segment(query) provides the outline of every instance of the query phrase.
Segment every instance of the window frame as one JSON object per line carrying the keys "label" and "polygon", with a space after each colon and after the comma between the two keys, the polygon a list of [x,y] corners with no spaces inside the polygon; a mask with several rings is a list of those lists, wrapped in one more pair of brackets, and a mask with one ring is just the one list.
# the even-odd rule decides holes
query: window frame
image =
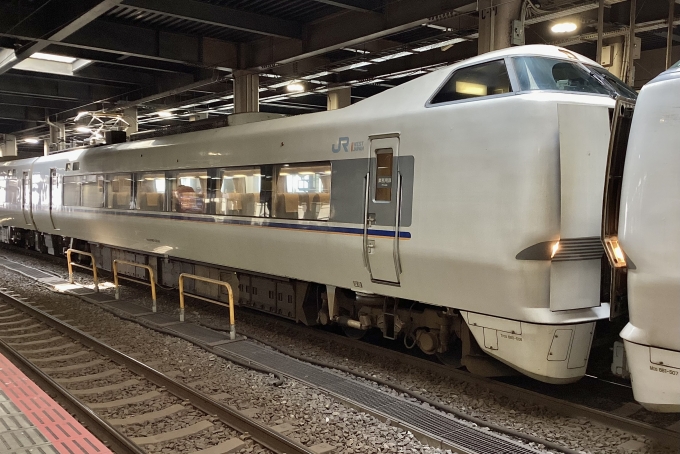
{"label": "window frame", "polygon": [[[516,75],[514,65],[509,57],[500,57],[469,64],[459,67],[452,71],[434,91],[425,103],[425,108],[431,108],[455,104],[481,101],[501,98],[518,95],[519,84]],[[507,93],[488,95],[465,99],[455,100],[436,103],[431,102],[444,87],[456,74],[462,70],[498,61],[503,61],[505,65],[510,83],[511,91]]]}

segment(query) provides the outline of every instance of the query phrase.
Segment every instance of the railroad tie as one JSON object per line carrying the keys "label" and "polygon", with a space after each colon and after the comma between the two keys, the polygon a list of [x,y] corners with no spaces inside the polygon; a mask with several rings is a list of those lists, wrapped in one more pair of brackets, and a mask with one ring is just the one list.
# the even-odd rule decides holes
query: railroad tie
{"label": "railroad tie", "polygon": [[54,380],[61,384],[69,384],[81,382],[86,381],[95,380],[109,377],[120,373],[122,369],[115,368],[98,373],[70,378],[56,379]]}
{"label": "railroad tie", "polygon": [[103,360],[93,360],[88,362],[65,366],[58,367],[42,368],[43,371],[47,373],[56,373],[73,371],[87,368],[105,363]]}
{"label": "railroad tie", "polygon": [[[2,330],[3,335],[4,333],[15,332],[24,330],[37,328],[41,326],[43,326],[39,323],[33,325],[3,329]],[[9,322],[15,324],[18,322]]]}
{"label": "railroad tie", "polygon": [[25,355],[38,354],[46,353],[50,352],[57,351],[76,346],[78,344],[72,343],[67,343],[56,346],[38,349],[29,350],[23,349],[16,349],[20,352]]}
{"label": "railroad tie", "polygon": [[113,391],[117,391],[140,383],[138,380],[132,379],[120,383],[104,386],[85,389],[69,390],[70,393],[75,396],[82,396],[86,395],[103,393]]}
{"label": "railroad tie", "polygon": [[60,336],[56,336],[51,338],[33,341],[25,342],[19,342],[9,343],[7,344],[13,347],[16,346],[18,347],[32,345],[50,344],[60,340],[64,340],[64,338]]}
{"label": "railroad tie", "polygon": [[17,321],[4,322],[0,323],[0,327],[5,326],[11,326],[23,323],[25,323],[33,320],[26,318],[28,319],[16,320]]}
{"label": "railroad tie", "polygon": [[81,356],[90,354],[91,352],[86,350],[82,350],[71,354],[51,357],[45,358],[41,358],[31,359],[32,362],[37,363],[47,363],[55,361],[60,361],[69,360]]}
{"label": "railroad tie", "polygon": [[[22,313],[18,312],[15,313],[10,315],[4,316],[0,316],[0,320],[7,320],[18,317],[23,315]],[[13,311],[11,308],[10,310],[4,311],[1,313],[5,313]]]}
{"label": "railroad tie", "polygon": [[161,410],[145,413],[127,418],[115,419],[108,419],[107,421],[112,425],[117,426],[121,426],[133,424],[139,424],[156,420],[161,419],[168,416],[188,408],[179,404],[175,404],[167,408]]}
{"label": "railroad tie", "polygon": [[214,425],[209,421],[205,420],[184,428],[163,433],[157,435],[142,437],[134,437],[130,439],[139,446],[164,442],[192,435],[212,427]]}
{"label": "railroad tie", "polygon": [[92,409],[109,409],[121,406],[142,402],[153,399],[160,396],[162,394],[157,391],[152,391],[147,393],[135,396],[128,398],[105,402],[85,403]]}
{"label": "railroad tie", "polygon": [[9,336],[5,335],[0,335],[0,338],[5,339],[20,339],[38,336],[41,335],[48,334],[52,333],[52,330],[48,329],[47,330],[43,330],[38,332],[18,335],[13,335]]}
{"label": "railroad tie", "polygon": [[204,449],[199,451],[195,451],[194,454],[227,454],[236,452],[245,447],[245,442],[238,438],[231,438],[231,439],[209,448]]}

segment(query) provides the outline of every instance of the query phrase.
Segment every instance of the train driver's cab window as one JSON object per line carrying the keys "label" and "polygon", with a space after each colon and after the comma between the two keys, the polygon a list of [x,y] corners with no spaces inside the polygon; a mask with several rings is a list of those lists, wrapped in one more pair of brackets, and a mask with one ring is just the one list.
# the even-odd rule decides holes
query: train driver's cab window
{"label": "train driver's cab window", "polygon": [[206,212],[207,191],[209,178],[207,170],[195,170],[191,171],[176,172],[169,180],[171,185],[172,203],[172,211],[183,213],[193,213],[198,214]]}
{"label": "train driver's cab window", "polygon": [[164,171],[154,173],[145,173],[137,174],[136,185],[136,209],[146,211],[165,211],[166,203],[166,180]]}
{"label": "train driver's cab window", "polygon": [[611,89],[603,85],[590,70],[577,62],[567,60],[543,57],[517,57],[513,59],[520,86],[522,91],[537,90],[562,91],[609,95]]}
{"label": "train driver's cab window", "polygon": [[262,217],[266,216],[267,210],[260,200],[262,176],[259,166],[250,168],[232,169],[218,170],[218,182],[215,195],[215,213],[219,215],[232,215],[241,216]]}
{"label": "train driver's cab window", "polygon": [[114,175],[107,175],[105,179],[106,193],[106,208],[117,209],[121,209],[125,210],[130,209],[131,204],[132,174],[116,174]]}
{"label": "train driver's cab window", "polygon": [[292,219],[325,220],[330,219],[331,164],[326,162],[322,164],[313,164],[297,165],[293,164],[277,166],[277,172],[276,193],[274,203],[274,217]]}
{"label": "train driver's cab window", "polygon": [[506,66],[504,60],[498,60],[456,70],[450,78],[433,98],[430,104],[436,104],[448,102],[504,94],[512,91],[511,85]]}
{"label": "train driver's cab window", "polygon": [[86,175],[82,176],[70,176],[64,177],[64,185],[63,206],[81,206],[95,208],[99,208],[103,207],[104,201],[104,183],[102,175]]}

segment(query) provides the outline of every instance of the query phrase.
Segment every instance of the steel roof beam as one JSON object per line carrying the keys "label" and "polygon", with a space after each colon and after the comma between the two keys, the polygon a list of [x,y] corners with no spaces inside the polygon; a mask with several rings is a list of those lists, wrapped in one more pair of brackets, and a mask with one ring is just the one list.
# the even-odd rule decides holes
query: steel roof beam
{"label": "steel roof beam", "polygon": [[383,6],[383,2],[380,0],[312,0],[319,3],[323,3],[345,9],[357,11],[362,12],[376,12],[380,10]]}
{"label": "steel roof beam", "polygon": [[258,14],[236,9],[219,6],[203,2],[191,0],[184,0],[180,2],[174,2],[166,0],[125,0],[122,6],[129,6],[143,11],[161,13],[171,17],[264,35],[286,38],[302,38],[302,27],[299,23],[270,16]]}
{"label": "steel roof beam", "polygon": [[273,39],[259,40],[249,45],[246,55],[247,66],[251,68],[263,69],[273,66],[295,62],[347,47],[356,47],[368,42],[413,29],[425,24],[434,23],[457,16],[456,10],[471,3],[471,0],[421,0],[417,2],[393,2],[387,3],[382,14],[367,14],[355,11],[349,11],[343,15],[341,21],[334,17],[330,17],[315,22],[306,26],[304,39],[300,41]]}
{"label": "steel roof beam", "polygon": [[[87,8],[85,11],[78,11],[72,2],[61,6],[71,13],[74,13],[75,18],[62,26],[57,32],[50,35],[48,39],[55,42],[61,41],[85,26],[118,4],[123,0],[105,0],[96,2],[88,1],[78,3]],[[44,50],[48,45],[43,40],[32,42],[15,51],[12,55],[6,56],[5,60],[0,63],[0,75],[13,68],[18,63],[28,58],[35,53]],[[24,27],[29,24],[24,24],[25,20],[15,25],[13,23],[11,28]],[[26,20],[32,19],[32,15],[40,14],[40,8],[32,13]],[[47,34],[45,29],[41,29],[38,36],[43,36]],[[51,28],[47,31],[54,29],[54,22],[51,22]],[[44,13],[38,17],[44,17]],[[0,18],[3,14],[0,11]],[[50,6],[54,7],[56,3]]]}

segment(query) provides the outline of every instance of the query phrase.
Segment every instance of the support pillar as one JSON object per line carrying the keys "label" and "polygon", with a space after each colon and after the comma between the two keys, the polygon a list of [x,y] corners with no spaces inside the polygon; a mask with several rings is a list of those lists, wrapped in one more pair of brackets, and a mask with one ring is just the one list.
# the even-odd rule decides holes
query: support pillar
{"label": "support pillar", "polygon": [[596,61],[600,64],[602,64],[602,55],[603,39],[604,17],[604,5],[605,0],[599,0],[598,11],[598,19],[597,34],[598,32],[597,40]]}
{"label": "support pillar", "polygon": [[351,87],[344,87],[329,91],[327,99],[327,110],[334,110],[342,108],[351,105]]}
{"label": "support pillar", "polygon": [[628,62],[627,81],[628,85],[632,87],[634,85],[635,75],[634,57],[635,53],[635,35],[636,5],[636,0],[630,0],[630,20],[628,42]]}
{"label": "support pillar", "polygon": [[0,157],[17,157],[17,146],[16,137],[12,135],[0,134]]}
{"label": "support pillar", "polygon": [[512,43],[513,27],[513,21],[520,19],[520,15],[522,4],[522,0],[479,0],[479,25],[478,54],[482,54],[488,52],[505,48],[510,47]]}
{"label": "support pillar", "polygon": [[233,84],[234,82],[234,113],[259,112],[259,75],[245,72],[246,71],[236,71],[234,74]]}
{"label": "support pillar", "polygon": [[122,117],[124,121],[128,123],[127,129],[126,130],[126,134],[128,137],[132,134],[138,132],[138,123],[137,108],[135,107],[124,108]]}
{"label": "support pillar", "polygon": [[66,134],[65,125],[60,123],[48,123],[50,130],[50,141],[52,151],[60,151],[66,149]]}
{"label": "support pillar", "polygon": [[667,34],[666,57],[666,70],[673,64],[672,57],[673,36],[673,32],[674,10],[675,0],[669,0],[669,6],[668,27]]}
{"label": "support pillar", "polygon": [[51,150],[50,146],[50,142],[48,139],[44,139],[46,140],[43,140],[44,152],[44,156],[48,156],[49,155]]}

